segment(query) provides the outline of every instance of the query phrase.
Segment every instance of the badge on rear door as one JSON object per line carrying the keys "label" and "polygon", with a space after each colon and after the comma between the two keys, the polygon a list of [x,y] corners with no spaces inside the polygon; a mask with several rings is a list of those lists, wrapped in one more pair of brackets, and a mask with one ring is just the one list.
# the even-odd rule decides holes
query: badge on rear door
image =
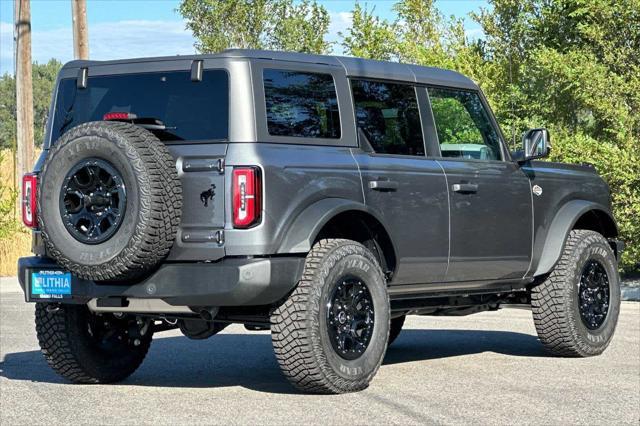
{"label": "badge on rear door", "polygon": [[216,186],[215,184],[211,184],[209,189],[205,191],[203,191],[200,195],[200,201],[203,203],[204,207],[208,207],[209,201],[213,201],[213,199],[215,196],[215,192]]}

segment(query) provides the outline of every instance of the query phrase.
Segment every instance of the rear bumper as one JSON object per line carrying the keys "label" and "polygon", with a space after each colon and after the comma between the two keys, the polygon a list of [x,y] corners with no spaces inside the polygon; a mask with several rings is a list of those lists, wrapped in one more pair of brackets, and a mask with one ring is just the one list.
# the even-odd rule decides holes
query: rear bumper
{"label": "rear bumper", "polygon": [[144,299],[160,299],[173,306],[251,306],[272,304],[285,296],[294,288],[302,273],[305,258],[299,257],[249,258],[227,258],[215,263],[165,263],[150,276],[142,281],[132,284],[98,283],[72,276],[71,295],[63,299],[44,299],[33,297],[30,291],[31,273],[43,270],[60,270],[60,266],[51,258],[35,257],[19,258],[18,267],[19,280],[27,302],[47,302],[85,304],[92,299],[105,299],[112,298],[114,302],[125,298]]}

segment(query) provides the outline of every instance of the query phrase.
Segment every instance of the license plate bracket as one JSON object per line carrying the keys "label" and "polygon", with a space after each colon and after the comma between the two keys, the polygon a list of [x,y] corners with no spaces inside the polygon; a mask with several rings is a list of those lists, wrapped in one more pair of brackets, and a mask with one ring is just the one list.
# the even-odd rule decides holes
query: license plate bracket
{"label": "license plate bracket", "polygon": [[38,271],[31,271],[29,276],[30,280],[29,291],[30,299],[35,300],[42,299],[46,300],[72,298],[72,278],[71,273],[63,270],[40,270]]}

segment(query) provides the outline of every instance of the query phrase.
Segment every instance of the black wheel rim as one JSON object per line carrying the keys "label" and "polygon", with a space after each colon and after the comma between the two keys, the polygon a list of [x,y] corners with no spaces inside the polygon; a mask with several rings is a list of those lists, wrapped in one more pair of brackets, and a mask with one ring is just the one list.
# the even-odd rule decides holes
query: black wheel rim
{"label": "black wheel rim", "polygon": [[374,326],[374,307],[371,295],[365,283],[360,279],[350,276],[339,280],[335,285],[327,306],[327,320],[328,334],[332,345],[337,354],[344,359],[351,360],[359,358],[366,350],[371,340]]}
{"label": "black wheel rim", "polygon": [[591,330],[595,330],[602,326],[606,318],[608,312],[610,295],[609,279],[605,268],[599,261],[593,260],[589,260],[584,267],[580,278],[579,293],[580,313],[582,321],[587,328]]}
{"label": "black wheel rim", "polygon": [[126,189],[120,173],[107,161],[95,158],[89,158],[75,165],[65,177],[60,195],[60,211],[64,225],[75,239],[86,244],[99,244],[109,239],[117,230],[121,224],[124,216],[126,204]]}

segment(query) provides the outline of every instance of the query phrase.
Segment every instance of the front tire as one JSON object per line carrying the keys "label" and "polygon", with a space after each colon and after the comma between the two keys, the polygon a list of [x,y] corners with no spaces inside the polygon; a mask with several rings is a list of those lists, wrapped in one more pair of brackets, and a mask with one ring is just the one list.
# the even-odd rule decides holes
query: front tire
{"label": "front tire", "polygon": [[598,355],[605,350],[613,336],[617,323],[620,307],[620,286],[616,259],[611,248],[605,238],[599,233],[588,230],[572,230],[567,239],[560,259],[554,269],[544,281],[532,289],[531,296],[532,311],[535,325],[540,340],[548,351],[557,355],[571,357],[584,357]]}
{"label": "front tire", "polygon": [[271,315],[272,340],[277,360],[287,379],[297,388],[306,392],[323,393],[342,393],[362,390],[367,387],[381,364],[386,350],[389,333],[389,302],[384,275],[374,255],[362,245],[353,241],[341,239],[320,240],[308,254],[302,278],[293,292]]}
{"label": "front tire", "polygon": [[73,382],[86,384],[109,383],[120,381],[132,374],[140,366],[147,353],[152,339],[153,325],[150,321],[138,321],[129,317],[117,318],[111,314],[98,315],[91,313],[85,305],[65,305],[55,308],[53,304],[37,303],[35,314],[36,331],[41,350],[50,367],[61,376]]}

